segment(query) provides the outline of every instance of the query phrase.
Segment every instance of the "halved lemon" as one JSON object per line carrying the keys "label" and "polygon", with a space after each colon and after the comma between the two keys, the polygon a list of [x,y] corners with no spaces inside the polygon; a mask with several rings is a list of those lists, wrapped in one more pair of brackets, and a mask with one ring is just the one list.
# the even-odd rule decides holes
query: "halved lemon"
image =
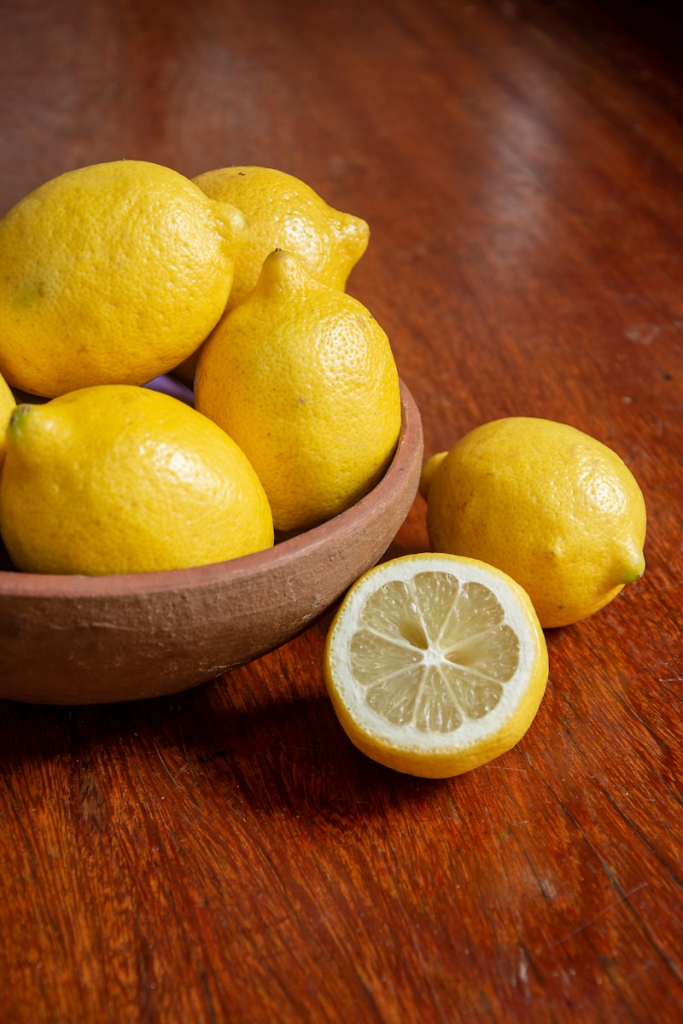
{"label": "halved lemon", "polygon": [[445,779],[485,764],[515,746],[532,723],[544,694],[548,676],[548,657],[544,634],[527,593],[506,574],[478,560],[442,554],[414,554],[388,561],[367,572],[348,592],[329,630],[325,648],[324,677],[337,716],[349,739],[366,755],[388,767],[417,776]]}

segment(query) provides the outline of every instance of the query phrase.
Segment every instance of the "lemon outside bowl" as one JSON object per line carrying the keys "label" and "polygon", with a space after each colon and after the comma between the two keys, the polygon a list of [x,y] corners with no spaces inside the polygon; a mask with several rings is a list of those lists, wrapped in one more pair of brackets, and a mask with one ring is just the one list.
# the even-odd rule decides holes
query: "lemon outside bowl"
{"label": "lemon outside bowl", "polygon": [[383,479],[369,494],[336,518],[282,542],[268,550],[221,563],[189,569],[98,577],[36,575],[0,570],[0,698],[44,704],[95,704],[156,697],[190,688],[268,652],[296,636],[327,609],[361,575],[381,558],[409,511],[417,491],[422,463],[422,429],[419,411],[407,388],[401,383],[402,425],[397,451]]}

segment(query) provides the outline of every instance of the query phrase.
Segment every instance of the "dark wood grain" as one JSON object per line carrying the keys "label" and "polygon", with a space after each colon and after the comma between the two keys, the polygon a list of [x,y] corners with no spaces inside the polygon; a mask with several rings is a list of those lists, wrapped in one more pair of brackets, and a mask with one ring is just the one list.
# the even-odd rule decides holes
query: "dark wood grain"
{"label": "dark wood grain", "polygon": [[[190,175],[230,163],[272,165],[300,176],[336,205],[369,220],[372,243],[348,284],[390,334],[401,374],[421,407],[427,453],[442,450],[478,423],[509,414],[539,415],[571,423],[612,446],[628,463],[643,487],[649,514],[646,575],[603,611],[580,625],[549,632],[550,688],[533,727],[517,748],[475,773],[438,783],[402,777],[369,761],[348,744],[325,696],[320,666],[327,619],[279,651],[180,696],[110,707],[58,708],[0,704],[1,1018],[3,1022],[392,1022],[679,1022],[683,997],[681,614],[683,469],[683,49],[680,35],[640,4],[593,4],[586,0],[340,0],[336,2],[95,0],[0,3],[0,213],[45,179],[82,164],[128,156],[159,161]],[[426,548],[424,504],[419,498],[391,550],[398,553]]]}

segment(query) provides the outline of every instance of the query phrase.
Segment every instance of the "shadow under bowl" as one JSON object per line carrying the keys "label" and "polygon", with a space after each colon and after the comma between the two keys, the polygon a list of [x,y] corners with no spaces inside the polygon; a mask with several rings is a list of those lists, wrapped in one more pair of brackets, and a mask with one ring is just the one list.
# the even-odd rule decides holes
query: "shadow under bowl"
{"label": "shadow under bowl", "polygon": [[97,577],[37,575],[0,570],[0,698],[44,704],[93,704],[156,697],[193,687],[260,656],[293,638],[315,620],[360,576],[382,557],[407,515],[417,492],[422,462],[422,429],[419,411],[407,388],[401,383],[402,427],[396,453],[384,477],[369,494],[339,516],[265,551],[224,562],[188,569]]}

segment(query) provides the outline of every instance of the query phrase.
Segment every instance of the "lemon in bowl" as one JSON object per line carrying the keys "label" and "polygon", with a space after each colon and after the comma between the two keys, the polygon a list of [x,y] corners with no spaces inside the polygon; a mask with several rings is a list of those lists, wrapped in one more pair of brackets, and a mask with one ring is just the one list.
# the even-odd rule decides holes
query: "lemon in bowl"
{"label": "lemon in bowl", "polygon": [[13,411],[7,431],[7,453],[0,481],[0,530],[12,562],[23,572],[98,576],[185,568],[224,561],[273,546],[273,522],[265,492],[250,463],[234,441],[212,422],[181,401],[155,391],[129,385],[101,385],[72,392],[41,405],[22,404]]}
{"label": "lemon in bowl", "polygon": [[50,397],[93,385],[114,383],[143,384],[173,368],[201,344],[222,315],[232,287],[235,257],[247,234],[245,216],[232,205],[209,199],[199,187],[174,170],[145,161],[121,160],[72,170],[40,186],[15,205],[0,221],[0,371],[10,385],[31,394]]}
{"label": "lemon in bowl", "polygon": [[276,248],[293,252],[302,262],[308,274],[331,287],[344,290],[349,273],[366,250],[370,228],[362,218],[334,209],[303,181],[280,170],[255,166],[232,166],[202,173],[192,180],[210,199],[231,204],[244,214],[249,225],[246,239],[236,258],[233,289],[229,301],[230,308],[243,300],[256,285],[265,259]]}
{"label": "lemon in bowl", "polygon": [[[264,261],[277,248],[296,254],[307,274],[333,289],[344,290],[350,272],[365,251],[369,240],[369,226],[362,218],[334,209],[305,182],[278,169],[256,166],[231,166],[208,171],[192,179],[210,199],[235,205],[245,216],[248,223],[247,237],[236,258],[233,284],[226,310],[231,309],[248,296],[257,284]],[[175,370],[181,378],[190,381],[195,377],[199,352],[195,352]]]}
{"label": "lemon in bowl", "polygon": [[379,481],[391,460],[400,430],[401,410],[398,372],[387,336],[370,312],[357,300],[312,278],[297,255],[278,249],[265,260],[256,289],[222,319],[202,349],[195,384],[196,407],[225,430],[238,443],[254,467],[270,500],[275,528],[283,532],[310,528],[352,506]]}

